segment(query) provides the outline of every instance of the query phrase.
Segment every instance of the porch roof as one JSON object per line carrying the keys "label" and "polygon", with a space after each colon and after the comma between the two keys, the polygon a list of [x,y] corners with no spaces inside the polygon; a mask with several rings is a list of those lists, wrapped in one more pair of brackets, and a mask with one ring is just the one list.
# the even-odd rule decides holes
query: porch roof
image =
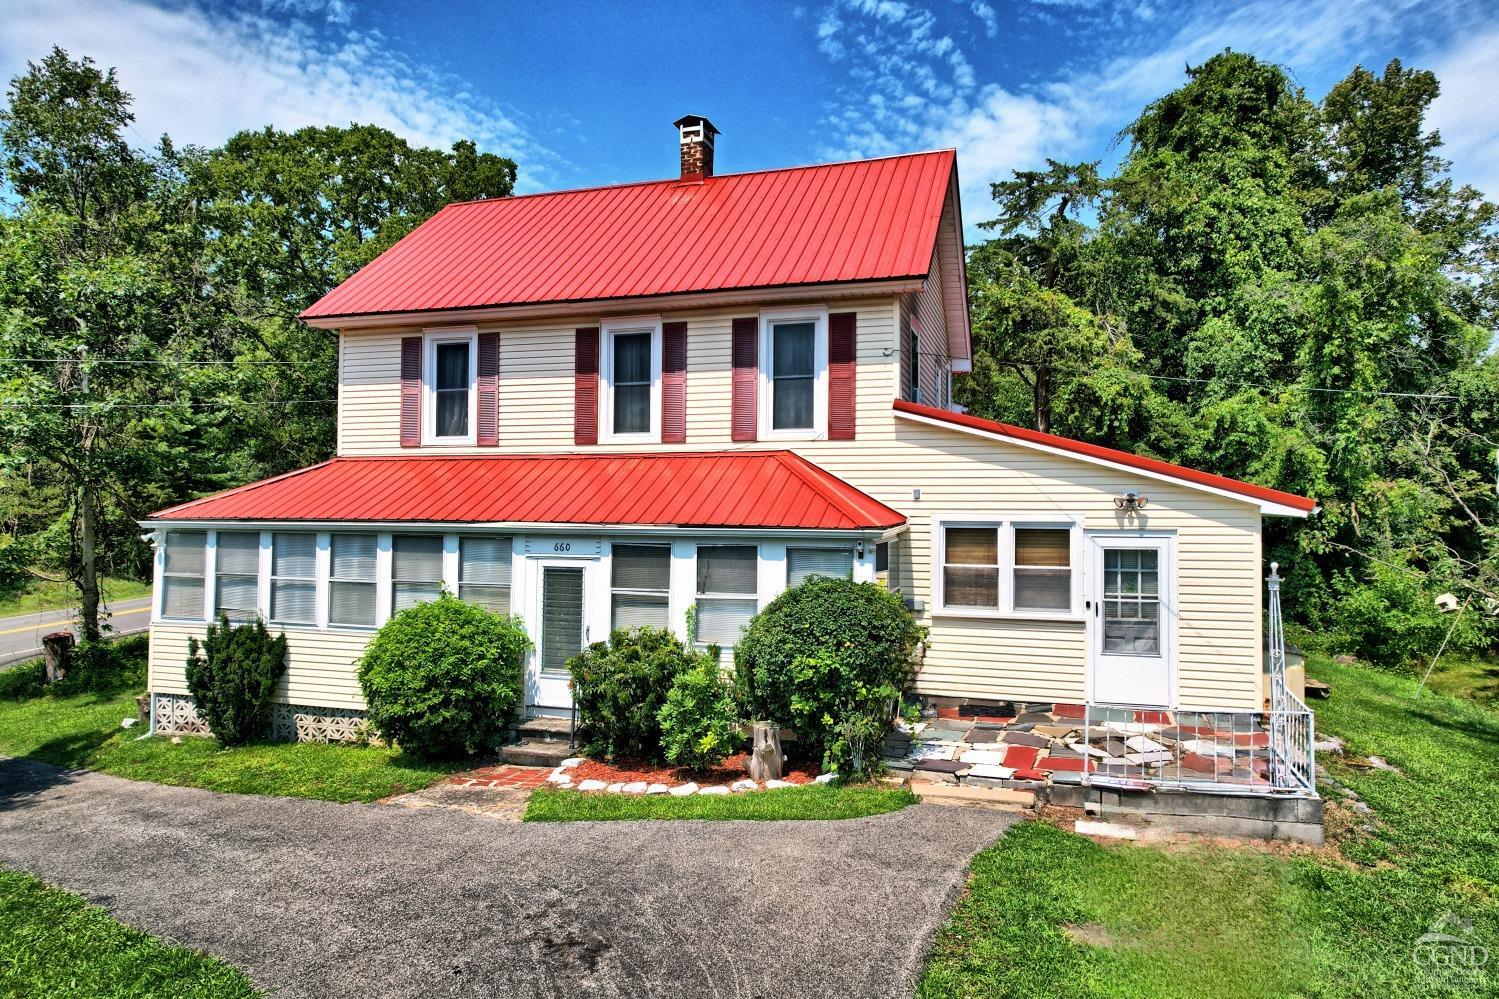
{"label": "porch roof", "polygon": [[789,450],[658,454],[344,457],[156,511],[150,521],[256,521],[373,522],[666,526],[690,528],[748,528],[849,531],[888,529],[905,523],[904,516]]}

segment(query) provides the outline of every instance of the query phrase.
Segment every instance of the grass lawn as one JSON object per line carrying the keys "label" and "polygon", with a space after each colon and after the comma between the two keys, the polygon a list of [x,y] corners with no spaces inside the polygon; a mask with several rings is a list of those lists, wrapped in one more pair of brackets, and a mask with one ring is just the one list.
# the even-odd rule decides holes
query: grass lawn
{"label": "grass lawn", "polygon": [[248,999],[259,995],[244,974],[234,968],[198,952],[174,946],[114,921],[105,911],[23,874],[0,870],[0,996],[60,999],[122,999],[146,996],[169,996],[175,999]]}
{"label": "grass lawn", "polygon": [[587,794],[572,790],[540,789],[531,794],[524,821],[582,821],[648,819],[769,820],[804,819],[847,819],[896,811],[917,802],[917,798],[904,788],[815,786],[793,789],[779,789],[718,796],[640,796],[617,794]]}
{"label": "grass lawn", "polygon": [[[1349,755],[1321,761],[1374,810],[1372,818],[1354,811],[1329,792],[1329,831],[1339,852],[1253,847],[1101,845],[1040,822],[1023,823],[975,859],[969,891],[935,944],[917,997],[1078,996],[1366,996],[1493,995],[1499,984],[1499,714],[1469,702],[1431,693],[1415,701],[1416,680],[1308,657],[1309,672],[1333,686],[1333,698],[1317,704],[1318,730],[1345,738]],[[1491,951],[1486,977],[1469,980],[1427,978],[1412,957],[1417,939],[1446,913],[1471,923],[1473,938]],[[1379,755],[1401,769],[1401,775],[1351,764],[1365,755]]]}
{"label": "grass lawn", "polygon": [[[41,611],[77,607],[79,600],[77,588],[70,582],[35,580],[18,590],[0,592],[0,618]],[[151,583],[135,580],[107,577],[100,581],[105,600],[123,600],[151,595]]]}
{"label": "grass lawn", "polygon": [[231,792],[345,801],[370,801],[395,793],[422,788],[465,765],[428,763],[388,749],[306,743],[267,743],[221,750],[211,738],[185,737],[175,746],[168,737],[138,738],[143,729],[121,730],[121,719],[137,714],[132,692],[64,697],[41,696],[19,701],[0,701],[0,754],[30,758],[59,765],[97,770],[131,779]]}

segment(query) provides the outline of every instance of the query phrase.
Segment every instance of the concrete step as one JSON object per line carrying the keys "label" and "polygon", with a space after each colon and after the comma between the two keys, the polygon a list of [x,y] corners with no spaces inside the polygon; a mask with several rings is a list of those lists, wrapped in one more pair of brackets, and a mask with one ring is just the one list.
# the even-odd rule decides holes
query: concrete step
{"label": "concrete step", "polygon": [[515,726],[516,735],[523,741],[556,742],[567,743],[569,738],[570,724],[569,718],[538,716],[523,720]]}
{"label": "concrete step", "polygon": [[569,750],[565,739],[560,742],[551,741],[527,740],[501,747],[498,753],[500,761],[507,764],[522,766],[555,767],[563,760],[569,757]]}

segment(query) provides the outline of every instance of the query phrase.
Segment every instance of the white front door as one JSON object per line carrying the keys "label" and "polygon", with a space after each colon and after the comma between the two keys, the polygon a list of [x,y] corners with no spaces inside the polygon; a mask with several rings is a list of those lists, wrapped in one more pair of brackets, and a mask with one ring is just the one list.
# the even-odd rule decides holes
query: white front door
{"label": "white front door", "polygon": [[1088,606],[1089,620],[1090,702],[1170,708],[1174,699],[1174,652],[1176,621],[1174,543],[1171,537],[1158,536],[1089,534],[1092,569]]}
{"label": "white front door", "polygon": [[530,658],[527,705],[545,708],[569,708],[572,702],[566,663],[581,651],[590,640],[589,615],[589,588],[598,560],[592,559],[533,560],[530,575],[533,581],[529,627],[535,646]]}

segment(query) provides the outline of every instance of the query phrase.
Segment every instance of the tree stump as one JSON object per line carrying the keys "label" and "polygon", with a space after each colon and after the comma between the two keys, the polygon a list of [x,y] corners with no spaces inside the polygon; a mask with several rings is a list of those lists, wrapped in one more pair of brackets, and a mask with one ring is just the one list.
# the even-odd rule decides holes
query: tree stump
{"label": "tree stump", "polygon": [[769,722],[753,722],[753,748],[750,758],[750,775],[753,780],[760,781],[783,778],[784,759],[780,743],[779,726]]}
{"label": "tree stump", "polygon": [[75,642],[74,635],[68,631],[59,631],[44,636],[42,640],[45,664],[45,683],[50,684],[65,676],[70,666],[71,653]]}

